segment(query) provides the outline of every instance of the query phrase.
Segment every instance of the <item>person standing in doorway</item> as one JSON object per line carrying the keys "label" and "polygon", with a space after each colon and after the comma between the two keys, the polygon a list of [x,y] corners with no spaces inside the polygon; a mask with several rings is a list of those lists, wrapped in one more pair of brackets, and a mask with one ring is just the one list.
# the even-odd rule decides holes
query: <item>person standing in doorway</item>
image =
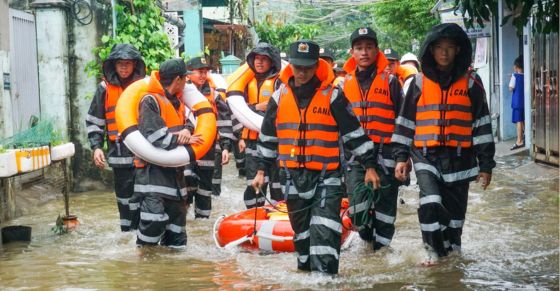
{"label": "person standing in doorway", "polygon": [[513,69],[514,71],[510,80],[509,89],[512,93],[512,99],[511,103],[512,113],[512,123],[516,124],[517,134],[517,138],[515,144],[509,149],[513,150],[525,147],[524,136],[524,85],[523,62],[523,57],[522,55],[515,59]]}
{"label": "person standing in doorway", "polygon": [[[109,57],[103,62],[102,68],[103,72],[103,79],[99,84],[90,106],[86,120],[89,145],[93,151],[93,162],[100,169],[104,169],[106,161],[113,171],[114,186],[119,214],[121,231],[130,231],[134,214],[138,211],[136,203],[130,204],[130,199],[133,195],[134,175],[133,155],[123,142],[118,132],[115,117],[115,108],[118,100],[123,91],[134,81],[144,78],[146,73],[146,67],[139,51],[133,46],[129,44],[117,44],[112,47]],[[103,150],[105,142],[107,142],[107,159]]]}

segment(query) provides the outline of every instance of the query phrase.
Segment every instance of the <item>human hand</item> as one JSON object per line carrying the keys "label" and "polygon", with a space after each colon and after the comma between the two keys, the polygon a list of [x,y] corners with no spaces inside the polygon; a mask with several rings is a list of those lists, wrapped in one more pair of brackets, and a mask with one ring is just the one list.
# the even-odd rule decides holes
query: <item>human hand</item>
{"label": "human hand", "polygon": [[199,133],[198,133],[190,136],[189,140],[187,142],[188,144],[201,145],[204,141],[201,134]]}
{"label": "human hand", "polygon": [[239,152],[244,152],[246,147],[246,145],[244,139],[240,139],[238,143]]}
{"label": "human hand", "polygon": [[251,186],[256,190],[254,191],[259,192],[261,187],[264,185],[265,179],[265,175],[264,171],[260,170],[258,170],[251,184]]}
{"label": "human hand", "polygon": [[259,111],[264,111],[262,112],[266,111],[267,107],[269,101],[263,101],[265,102],[261,102],[255,105],[255,109]]}
{"label": "human hand", "polygon": [[222,153],[222,159],[221,164],[223,165],[227,165],[229,162],[230,157],[229,152],[228,150],[223,150]]}
{"label": "human hand", "polygon": [[190,138],[191,138],[191,134],[189,130],[187,129],[183,129],[179,131],[171,134],[176,135],[177,135],[177,142],[178,144],[183,145],[188,143]]}
{"label": "human hand", "polygon": [[366,185],[369,183],[371,183],[374,190],[380,188],[380,179],[376,172],[374,168],[367,168],[366,171],[364,181]]}
{"label": "human hand", "polygon": [[480,172],[476,179],[476,183],[479,183],[479,180],[481,183],[481,187],[484,189],[482,190],[486,190],[489,185],[490,184],[492,175],[488,173],[482,172]]}
{"label": "human hand", "polygon": [[103,152],[102,149],[98,148],[94,150],[93,155],[93,160],[95,165],[100,169],[104,169],[105,167],[105,157]]}
{"label": "human hand", "polygon": [[400,181],[403,182],[406,180],[410,171],[409,167],[409,163],[408,161],[406,162],[399,162],[396,164],[395,171],[395,178]]}

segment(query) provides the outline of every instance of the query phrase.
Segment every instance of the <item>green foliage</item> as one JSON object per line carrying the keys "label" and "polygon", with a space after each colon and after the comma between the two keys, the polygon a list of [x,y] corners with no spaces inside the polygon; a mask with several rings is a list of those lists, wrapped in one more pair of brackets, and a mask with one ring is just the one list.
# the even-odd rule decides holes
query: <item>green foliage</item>
{"label": "green foliage", "polygon": [[0,154],[6,153],[7,151],[6,147],[5,149],[4,146],[0,145]]}
{"label": "green foliage", "polygon": [[[392,47],[402,54],[413,50],[413,43],[420,43],[432,26],[439,22],[430,12],[430,8],[435,4],[437,0],[412,0],[408,1],[382,1],[367,3],[350,4],[336,1],[320,2],[315,2],[311,4],[296,4],[295,13],[289,16],[286,22],[292,22],[292,24],[271,24],[273,16],[282,17],[282,15],[271,13],[267,16],[267,23],[257,25],[256,30],[261,39],[269,41],[274,45],[286,47],[285,44],[295,40],[292,36],[292,26],[298,27],[300,34],[303,28],[307,28],[313,31],[312,39],[316,41],[323,47],[331,50],[336,60],[344,60],[349,56],[347,52],[350,47],[350,34],[357,28],[367,26],[375,30],[378,35],[380,48]],[[278,29],[287,31],[287,35],[277,33]]]}
{"label": "green foliage", "polygon": [[319,29],[318,25],[294,24],[286,24],[265,22],[263,23],[257,23],[255,28],[260,40],[272,44],[284,52],[288,52],[290,44],[296,40],[303,39],[313,40],[318,33]]}
{"label": "green foliage", "polygon": [[164,19],[161,15],[161,11],[156,5],[156,1],[150,0],[133,0],[134,6],[129,5],[131,1],[126,1],[120,0],[115,7],[117,14],[117,21],[116,36],[104,35],[101,39],[102,45],[93,49],[93,53],[98,56],[101,62],[94,60],[89,62],[86,66],[85,70],[89,76],[94,76],[98,77],[102,75],[101,64],[109,55],[113,45],[120,43],[128,43],[134,45],[141,52],[147,68],[148,74],[153,70],[158,69],[160,63],[173,55],[173,51],[169,40],[163,29]]}
{"label": "green foliage", "polygon": [[67,228],[64,224],[63,220],[60,214],[59,214],[56,220],[56,222],[55,224],[51,229],[52,232],[58,235],[60,235],[68,233],[68,229]]}
{"label": "green foliage", "polygon": [[424,39],[428,31],[435,25],[439,23],[438,19],[430,13],[430,8],[434,6],[437,1],[431,0],[411,0],[409,1],[384,1],[364,8],[364,10],[373,13],[373,28],[378,33],[379,47],[383,49],[391,47],[397,51],[401,56],[407,52],[418,53],[419,45]]}
{"label": "green foliage", "polygon": [[[513,11],[512,14],[504,16],[502,20],[501,25],[507,24],[510,20],[520,36],[523,32],[523,28],[528,22],[533,13],[534,19],[532,28],[533,32],[546,34],[559,32],[559,0],[505,0],[504,2],[509,10]],[[475,21],[483,27],[483,20],[489,21],[492,15],[498,15],[498,0],[485,1],[474,0],[455,0],[455,5],[460,6],[464,16],[470,16],[464,19],[466,27],[473,27]]]}

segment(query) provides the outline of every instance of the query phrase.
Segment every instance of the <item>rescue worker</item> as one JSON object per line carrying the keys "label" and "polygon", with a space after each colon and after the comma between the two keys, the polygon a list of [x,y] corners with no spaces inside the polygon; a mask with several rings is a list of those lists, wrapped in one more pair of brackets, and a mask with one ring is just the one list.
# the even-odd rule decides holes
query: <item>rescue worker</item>
{"label": "rescue worker", "polygon": [[[281,60],[279,50],[270,44],[261,42],[247,55],[246,60],[249,67],[255,74],[255,78],[246,84],[244,88],[237,88],[243,90],[242,95],[244,95],[249,106],[256,113],[263,115],[267,108],[267,105],[272,94],[279,86],[278,75],[281,69]],[[242,134],[242,138],[239,143],[240,151],[245,151],[245,171],[247,179],[247,186],[244,192],[244,202],[247,208],[251,208],[264,205],[267,189],[267,185],[262,187],[263,193],[257,197],[255,190],[251,185],[252,181],[256,174],[258,165],[257,154],[257,140],[259,132],[244,128]],[[270,197],[273,202],[282,200],[282,194],[278,180],[278,168],[273,164],[267,171],[267,183],[270,179]],[[234,91],[230,91],[226,94],[239,94],[239,92]]]}
{"label": "rescue worker", "polygon": [[396,144],[394,153],[397,161],[395,176],[402,180],[406,174],[404,170],[408,156],[412,157],[415,172],[420,190],[420,204],[418,214],[423,241],[428,255],[424,265],[436,264],[438,258],[448,255],[452,251],[460,251],[462,229],[464,224],[468,198],[469,182],[475,180],[482,183],[484,191],[491,182],[492,170],[496,164],[494,160],[495,149],[485,92],[479,77],[473,72],[468,72],[472,51],[470,41],[461,27],[454,23],[435,25],[428,34],[419,54],[423,73],[416,75],[400,109],[392,141]]}
{"label": "rescue worker", "polygon": [[[378,191],[378,200],[375,204],[371,223],[359,231],[361,238],[372,243],[374,251],[385,246],[389,246],[395,231],[394,223],[396,219],[398,188],[401,184],[394,176],[395,163],[392,152],[391,137],[394,131],[394,126],[399,107],[402,102],[402,90],[397,78],[386,70],[390,62],[378,48],[378,42],[376,34],[371,28],[363,27],[355,30],[351,35],[351,55],[344,67],[348,74],[343,84],[344,94],[348,99],[362,127],[378,149],[376,153],[378,166],[377,171],[384,187]],[[348,150],[345,155],[347,163],[346,176],[347,192],[350,198],[360,182],[364,180],[365,169]]]}
{"label": "rescue worker", "polygon": [[379,178],[374,168],[376,147],[366,134],[350,109],[350,105],[341,89],[331,85],[335,75],[327,62],[319,59],[319,46],[313,41],[301,40],[290,44],[290,65],[282,71],[280,78],[283,83],[270,100],[261,129],[258,145],[259,161],[259,169],[252,186],[258,188],[265,184],[265,169],[278,162],[281,174],[280,179],[289,212],[290,223],[294,231],[294,243],[297,254],[297,268],[306,271],[315,271],[332,274],[338,274],[342,226],[339,212],[343,193],[341,185],[339,138],[343,140],[345,146],[363,162],[366,168],[365,183],[372,183],[375,188],[379,188]]}
{"label": "rescue worker", "polygon": [[386,67],[387,71],[391,74],[396,75],[396,69],[399,63],[399,57],[398,53],[393,49],[391,48],[387,48],[383,50],[383,53],[388,61],[388,66]]}
{"label": "rescue worker", "polygon": [[345,77],[347,74],[347,72],[343,69],[344,63],[344,61],[338,61],[335,63],[335,67],[333,69],[335,76],[335,80],[333,83],[335,86],[339,84],[344,81]]}
{"label": "rescue worker", "polygon": [[[222,165],[228,164],[233,138],[231,115],[229,108],[225,101],[224,91],[220,92],[217,89],[209,73],[211,67],[204,56],[192,58],[187,62],[186,67],[190,72],[188,78],[209,101],[212,105],[213,111],[217,118],[217,127],[218,137],[214,143],[215,150],[210,150],[201,158],[194,163],[191,163],[185,170],[185,176],[189,193],[187,205],[192,204],[194,199],[195,205],[194,212],[196,218],[209,218],[211,211],[211,194],[219,195],[221,190],[221,179]],[[195,127],[193,121],[195,117],[192,111],[187,112],[187,125],[193,132]]]}
{"label": "rescue worker", "polygon": [[395,75],[398,79],[405,92],[408,88],[408,84],[405,85],[406,80],[413,75],[418,73],[418,69],[415,66],[407,64],[401,64],[399,60],[399,56],[397,52],[391,48],[388,48],[384,50],[385,57],[389,60],[389,65],[386,70],[391,74]]}
{"label": "rescue worker", "polygon": [[327,62],[330,66],[334,68],[335,64],[334,61],[334,57],[332,53],[329,49],[321,48],[320,49],[320,53],[319,57]]}
{"label": "rescue worker", "polygon": [[420,64],[416,56],[410,52],[403,55],[400,60],[400,64],[403,65],[410,65],[414,66],[417,70],[420,70]]}
{"label": "rescue worker", "polygon": [[[102,64],[103,79],[98,86],[90,106],[86,120],[89,144],[93,152],[93,162],[100,169],[105,169],[105,160],[113,171],[115,193],[117,198],[117,205],[119,213],[121,231],[130,231],[132,220],[138,210],[135,204],[129,206],[129,199],[133,196],[134,174],[133,155],[123,142],[118,133],[115,118],[115,108],[120,95],[127,86],[135,81],[145,77],[146,68],[139,51],[133,46],[129,44],[115,44],[108,57]],[[106,159],[103,150],[106,141],[108,150]]]}
{"label": "rescue worker", "polygon": [[[187,193],[183,173],[185,167],[165,167],[148,163],[136,157],[135,162],[136,169],[134,191],[140,202],[140,217],[139,228],[137,232],[137,246],[159,244],[171,247],[186,247],[187,238],[185,229],[186,221],[186,197]],[[178,57],[161,63],[159,71],[153,71],[150,78],[147,94],[142,97],[139,105],[138,130],[154,146],[161,149],[170,150],[182,145],[186,145],[189,152],[190,144],[197,144],[202,142],[200,135],[191,135],[189,130],[185,128],[185,106],[176,95],[181,93],[187,81],[187,72],[184,61]]]}

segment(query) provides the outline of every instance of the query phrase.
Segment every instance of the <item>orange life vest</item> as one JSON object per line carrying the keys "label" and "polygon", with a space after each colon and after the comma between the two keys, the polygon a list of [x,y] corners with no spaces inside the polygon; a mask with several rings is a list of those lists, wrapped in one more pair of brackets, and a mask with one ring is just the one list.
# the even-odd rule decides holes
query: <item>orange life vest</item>
{"label": "orange life vest", "polygon": [[442,90],[438,83],[434,82],[422,75],[422,93],[417,103],[416,124],[414,143],[416,147],[424,147],[446,146],[462,148],[468,148],[472,146],[472,120],[471,101],[468,95],[468,89],[469,83],[468,76],[464,76],[451,85],[448,90]]}
{"label": "orange life vest", "polygon": [[[306,108],[300,109],[291,88],[287,86],[281,86],[276,123],[277,135],[279,141],[278,150],[278,158],[280,167],[295,168],[305,168],[313,170],[334,170],[339,168],[340,158],[338,141],[339,137],[338,126],[330,109],[330,101],[334,88],[330,83],[335,77],[327,62],[319,59],[318,77],[323,79],[321,86],[317,91]],[[293,75],[291,67],[286,67],[283,72],[281,78],[286,81]],[[325,80],[323,69],[331,72]]]}
{"label": "orange life vest", "polygon": [[[253,78],[247,85],[247,103],[252,105],[268,101],[272,95],[274,91],[274,84],[277,78],[272,78],[264,80],[259,89],[258,83],[256,78]],[[242,134],[242,139],[256,140],[258,137],[258,132],[254,131],[244,128]]]}
{"label": "orange life vest", "polygon": [[418,70],[413,65],[409,65],[407,64],[403,65],[399,64],[396,70],[396,74],[398,78],[401,85],[402,86],[408,77],[415,74],[418,74]]}
{"label": "orange life vest", "polygon": [[[391,142],[391,137],[394,131],[395,125],[395,109],[390,95],[389,84],[389,76],[384,70],[389,63],[383,54],[379,52],[377,56],[377,73],[368,90],[363,93],[356,76],[356,66],[353,67],[350,74],[348,74],[344,83],[344,93],[351,103],[353,110],[369,138],[374,142],[387,144]],[[345,66],[345,69],[349,67],[350,59]]]}
{"label": "orange life vest", "polygon": [[107,134],[110,141],[116,141],[118,137],[118,131],[116,123],[115,114],[115,110],[118,99],[123,91],[122,87],[111,84],[108,82],[104,81],[106,86],[105,110],[106,128]]}
{"label": "orange life vest", "polygon": [[[184,127],[185,121],[185,106],[181,101],[178,109],[176,109],[171,102],[167,97],[163,96],[165,94],[159,82],[159,74],[155,73],[151,78],[148,90],[148,94],[154,96],[158,104],[160,115],[169,131],[170,132],[175,132],[179,131]],[[135,157],[134,163],[136,168],[142,168],[147,163]],[[154,80],[157,75],[157,80]]]}

